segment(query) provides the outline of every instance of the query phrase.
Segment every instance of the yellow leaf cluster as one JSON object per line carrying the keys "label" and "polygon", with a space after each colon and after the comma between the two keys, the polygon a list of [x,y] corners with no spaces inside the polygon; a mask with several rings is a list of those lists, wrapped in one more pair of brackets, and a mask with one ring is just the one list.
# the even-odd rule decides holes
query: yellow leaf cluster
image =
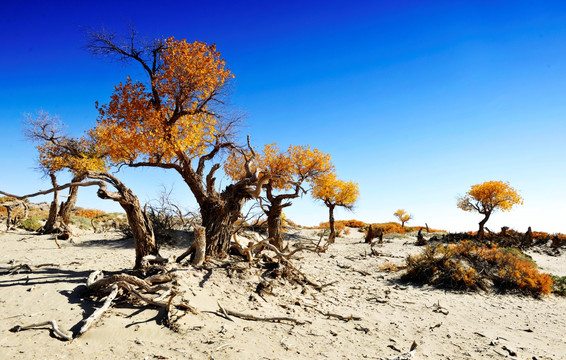
{"label": "yellow leaf cluster", "polygon": [[[290,146],[286,151],[281,152],[276,143],[265,145],[262,153],[256,155],[252,170],[253,171],[260,169],[263,176],[267,175],[271,176],[270,184],[273,189],[282,190],[289,190],[294,188],[298,184],[305,182],[312,182],[315,178],[332,170],[333,168],[330,155],[324,153],[317,149],[311,149],[310,146]],[[247,153],[245,157],[241,154],[234,154],[228,157],[224,167],[226,174],[235,180],[240,180],[246,175],[244,165],[246,157],[249,159],[251,154]]]}
{"label": "yellow leaf cluster", "polygon": [[48,143],[37,146],[39,153],[39,160],[41,167],[51,172],[55,172],[64,169],[68,169],[76,174],[81,174],[90,171],[104,171],[108,168],[105,159],[96,149],[92,142],[82,138],[77,140],[64,138],[58,144]]}
{"label": "yellow leaf cluster", "polygon": [[322,200],[327,204],[346,207],[351,207],[355,202],[359,196],[359,187],[357,183],[350,181],[348,182],[338,179],[336,173],[330,172],[331,173],[324,174],[316,178],[311,195],[316,199]]}
{"label": "yellow leaf cluster", "polygon": [[481,184],[472,185],[470,189],[465,196],[459,198],[457,205],[460,209],[467,211],[476,211],[482,214],[490,213],[494,210],[498,209],[502,211],[508,211],[515,205],[523,205],[523,200],[516,190],[510,186],[508,182],[498,181],[488,181]]}
{"label": "yellow leaf cluster", "polygon": [[403,223],[408,222],[410,219],[411,221],[411,215],[408,213],[403,209],[399,209],[393,214]]}
{"label": "yellow leaf cluster", "polygon": [[101,147],[111,158],[114,162],[142,161],[153,162],[173,162],[179,153],[186,153],[191,158],[204,154],[208,147],[215,138],[217,121],[207,102],[232,75],[225,66],[225,62],[214,47],[200,42],[188,43],[184,40],[178,41],[170,37],[164,43],[159,70],[154,76],[151,89],[142,83],[128,78],[126,82],[116,87],[109,103],[98,107],[99,117],[96,127],[91,133]]}

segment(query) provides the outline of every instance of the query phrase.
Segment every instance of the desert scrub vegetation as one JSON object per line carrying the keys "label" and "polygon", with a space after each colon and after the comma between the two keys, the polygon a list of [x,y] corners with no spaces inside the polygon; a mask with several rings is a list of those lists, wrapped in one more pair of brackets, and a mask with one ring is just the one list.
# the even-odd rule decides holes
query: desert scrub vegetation
{"label": "desert scrub vegetation", "polygon": [[35,232],[39,230],[43,225],[40,218],[35,217],[32,217],[28,218],[19,220],[18,225],[19,227],[24,229],[28,231],[33,231]]}
{"label": "desert scrub vegetation", "polygon": [[533,296],[548,295],[552,291],[553,281],[550,275],[539,272],[532,261],[519,257],[515,252],[500,248],[496,245],[489,246],[483,245],[476,245],[468,241],[464,241],[457,244],[426,246],[421,254],[409,256],[406,261],[406,271],[402,276],[403,280],[420,284],[430,284],[437,287],[461,290],[482,290],[487,291],[493,288],[503,292],[517,292]]}
{"label": "desert scrub vegetation", "polygon": [[553,281],[553,283],[552,292],[557,295],[562,296],[566,296],[566,276],[562,276],[550,275]]}

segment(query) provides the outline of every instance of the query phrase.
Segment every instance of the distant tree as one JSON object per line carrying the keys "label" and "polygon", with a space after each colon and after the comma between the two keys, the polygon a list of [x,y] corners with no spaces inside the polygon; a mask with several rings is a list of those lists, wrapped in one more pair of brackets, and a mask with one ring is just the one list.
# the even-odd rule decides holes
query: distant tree
{"label": "distant tree", "polygon": [[[266,196],[260,199],[261,208],[267,216],[268,230],[270,241],[273,245],[281,249],[283,245],[282,232],[282,216],[284,208],[292,205],[291,200],[304,194],[309,190],[302,187],[304,183],[311,183],[319,176],[332,170],[333,166],[330,161],[330,156],[308,146],[291,146],[285,151],[281,153],[276,144],[265,145],[263,152],[256,155],[255,171],[261,171],[263,178],[268,180],[263,184]],[[242,164],[250,154],[240,153],[229,158],[225,168],[227,174],[235,180],[239,180],[244,174]]]}
{"label": "distant tree", "polygon": [[398,218],[402,225],[402,228],[404,228],[405,223],[411,220],[413,217],[403,209],[399,209],[394,213],[394,217],[395,216]]}
{"label": "distant tree", "polygon": [[523,200],[516,190],[510,186],[508,182],[498,181],[488,181],[481,184],[472,185],[470,190],[463,196],[458,199],[457,207],[465,211],[475,211],[485,216],[479,223],[478,238],[483,240],[484,232],[484,226],[493,212],[497,210],[508,211],[515,205],[523,205]]}
{"label": "distant tree", "polygon": [[350,210],[351,210],[359,195],[359,187],[357,183],[350,181],[348,182],[338,179],[336,173],[332,172],[317,177],[313,185],[312,195],[314,199],[320,200],[329,208],[329,221],[330,233],[328,241],[330,243],[334,243],[336,236],[334,213],[335,206],[343,207]]}

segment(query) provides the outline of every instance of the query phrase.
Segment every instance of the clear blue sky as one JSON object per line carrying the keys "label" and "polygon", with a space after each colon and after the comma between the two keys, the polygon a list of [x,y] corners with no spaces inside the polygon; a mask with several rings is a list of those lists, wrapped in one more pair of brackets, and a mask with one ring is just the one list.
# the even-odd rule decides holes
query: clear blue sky
{"label": "clear blue sky", "polygon": [[[142,75],[139,69],[93,57],[84,48],[83,27],[124,31],[130,22],[146,37],[172,36],[215,43],[236,76],[233,105],[247,114],[247,127],[243,129],[257,147],[276,141],[284,149],[290,144],[308,144],[331,154],[341,179],[359,181],[361,196],[354,213],[338,212],[337,218],[355,218],[369,222],[391,221],[395,210],[402,207],[414,215],[413,223],[456,231],[476,229],[480,216],[456,209],[456,199],[473,185],[488,180],[503,180],[520,190],[526,204],[508,213],[495,213],[486,226],[496,230],[504,224],[523,231],[530,225],[537,230],[566,233],[566,2],[562,1],[200,1],[130,1],[47,1],[3,2],[0,14],[1,55],[0,96],[0,190],[22,194],[50,186],[36,169],[36,149],[22,137],[22,114],[43,109],[58,116],[68,125],[68,133],[78,136],[96,122],[95,101],[107,102],[114,86],[127,77]],[[190,209],[197,209],[192,196],[177,174],[156,170],[124,169],[118,174],[145,202],[157,196],[161,184],[172,187],[179,203]],[[306,196],[285,211],[289,218],[308,226],[327,220],[327,209]],[[97,200],[92,190],[82,191],[78,205],[116,211],[120,208],[108,201]]]}

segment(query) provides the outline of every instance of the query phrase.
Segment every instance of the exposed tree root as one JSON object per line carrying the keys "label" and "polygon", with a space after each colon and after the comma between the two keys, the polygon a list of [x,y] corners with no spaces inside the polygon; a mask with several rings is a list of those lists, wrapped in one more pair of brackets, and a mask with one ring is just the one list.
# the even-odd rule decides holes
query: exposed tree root
{"label": "exposed tree root", "polygon": [[118,293],[119,288],[116,284],[112,286],[112,291],[108,296],[102,307],[96,310],[91,316],[84,320],[84,324],[79,331],[77,337],[81,336],[89,329],[93,322],[102,316],[110,307],[112,302]]}
{"label": "exposed tree root", "polygon": [[66,341],[70,341],[73,339],[72,335],[67,334],[63,332],[59,329],[55,320],[50,320],[39,323],[38,323],[27,325],[22,326],[18,325],[10,329],[11,332],[17,332],[33,328],[41,327],[47,325],[51,325],[53,332],[60,338]]}
{"label": "exposed tree root", "polygon": [[286,317],[259,317],[254,315],[237,312],[226,308],[222,306],[218,303],[219,307],[219,311],[228,319],[234,321],[228,317],[229,315],[237,317],[243,319],[253,321],[277,322],[285,321],[290,322],[301,325],[306,323],[306,321],[299,320],[294,318]]}

